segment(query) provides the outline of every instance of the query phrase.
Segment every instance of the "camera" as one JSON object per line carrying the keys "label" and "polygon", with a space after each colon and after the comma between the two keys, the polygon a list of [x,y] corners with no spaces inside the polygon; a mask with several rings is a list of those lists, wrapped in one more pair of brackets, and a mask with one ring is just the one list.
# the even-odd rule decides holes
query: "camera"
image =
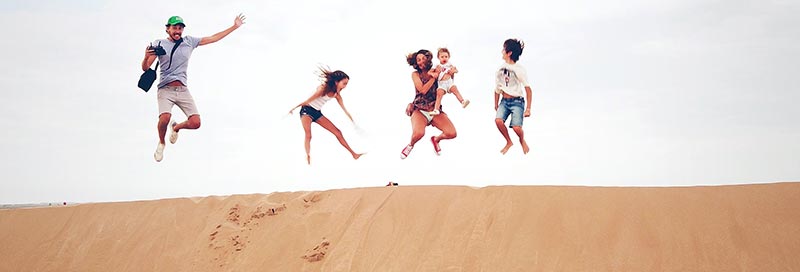
{"label": "camera", "polygon": [[160,44],[160,41],[159,44],[155,46],[152,46],[152,44],[148,47],[153,50],[154,50],[156,56],[166,55],[166,51],[165,50]]}

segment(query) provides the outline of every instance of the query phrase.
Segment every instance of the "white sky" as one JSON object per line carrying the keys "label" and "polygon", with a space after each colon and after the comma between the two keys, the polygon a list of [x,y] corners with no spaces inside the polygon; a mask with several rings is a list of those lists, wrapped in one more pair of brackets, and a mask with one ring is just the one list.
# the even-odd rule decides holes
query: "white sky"
{"label": "white sky", "polygon": [[[461,1],[181,1],[37,1],[5,0],[0,3],[0,51],[5,52],[0,78],[0,203],[114,201],[379,186],[391,180],[407,185],[538,185],[670,186],[800,181],[800,83],[797,48],[800,43],[800,2],[794,1]],[[240,11],[247,16],[246,24],[222,41],[196,49],[190,61],[188,83],[204,121],[200,131],[182,131],[177,145],[167,145],[164,161],[157,163],[151,157],[157,143],[157,109],[155,89],[146,94],[136,87],[145,46],[154,39],[166,37],[162,26],[170,15],[181,15],[187,24],[184,35],[209,36],[230,26]],[[472,104],[461,110],[453,96],[444,97],[444,106],[458,130],[459,138],[442,143],[443,154],[436,158],[427,139],[439,131],[431,128],[406,161],[398,159],[411,134],[409,121],[402,111],[414,94],[405,54],[422,48],[432,50],[447,45],[460,72],[455,83]],[[505,142],[495,128],[492,91],[494,71],[502,62],[500,51],[503,40],[513,37],[527,42],[520,61],[527,69],[533,85],[533,116],[523,124],[532,152],[524,157],[517,143],[505,157],[498,152]],[[283,118],[286,111],[309,96],[318,82],[313,72],[318,62],[349,73],[351,81],[343,93],[346,105],[366,134],[357,134],[335,102],[322,109],[357,151],[369,153],[355,162],[330,133],[314,125],[312,145],[313,166],[305,166],[302,128],[297,115]],[[186,119],[176,106],[172,118]]]}

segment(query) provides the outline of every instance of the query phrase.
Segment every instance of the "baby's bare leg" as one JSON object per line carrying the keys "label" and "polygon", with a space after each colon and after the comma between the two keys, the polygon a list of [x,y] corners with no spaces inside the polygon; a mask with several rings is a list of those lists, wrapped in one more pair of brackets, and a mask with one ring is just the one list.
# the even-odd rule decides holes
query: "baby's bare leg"
{"label": "baby's bare leg", "polygon": [[468,104],[469,106],[469,100],[465,100],[460,93],[455,85],[454,85],[450,87],[450,92],[453,93],[458,100],[462,105],[462,107],[466,108]]}
{"label": "baby's bare leg", "polygon": [[462,96],[458,90],[457,86],[453,85],[452,87],[451,85],[449,92],[453,93],[459,102],[462,103],[464,100]]}

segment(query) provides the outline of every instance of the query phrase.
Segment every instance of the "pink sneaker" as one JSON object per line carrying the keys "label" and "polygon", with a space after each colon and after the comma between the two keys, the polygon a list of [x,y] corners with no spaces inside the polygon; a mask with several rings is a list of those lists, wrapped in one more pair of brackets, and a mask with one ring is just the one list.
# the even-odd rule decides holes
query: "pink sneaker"
{"label": "pink sneaker", "polygon": [[407,158],[411,151],[412,151],[413,147],[413,145],[408,145],[402,150],[400,158],[403,159]]}
{"label": "pink sneaker", "polygon": [[432,136],[431,139],[432,145],[433,143],[434,150],[436,154],[436,155],[440,155],[441,149],[438,142],[435,141],[435,136]]}

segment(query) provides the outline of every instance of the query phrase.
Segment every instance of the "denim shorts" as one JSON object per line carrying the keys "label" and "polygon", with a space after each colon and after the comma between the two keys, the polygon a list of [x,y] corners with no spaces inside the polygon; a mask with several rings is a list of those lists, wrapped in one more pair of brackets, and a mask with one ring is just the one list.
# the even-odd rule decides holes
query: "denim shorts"
{"label": "denim shorts", "polygon": [[305,106],[305,105],[301,107],[300,114],[301,119],[303,115],[307,115],[311,118],[312,122],[316,122],[319,118],[323,116],[322,112],[310,106]]}
{"label": "denim shorts", "polygon": [[503,97],[498,106],[496,117],[498,119],[502,119],[504,123],[508,118],[511,114],[511,119],[509,127],[522,126],[523,122],[524,104],[524,98],[520,97],[511,98],[507,98]]}

